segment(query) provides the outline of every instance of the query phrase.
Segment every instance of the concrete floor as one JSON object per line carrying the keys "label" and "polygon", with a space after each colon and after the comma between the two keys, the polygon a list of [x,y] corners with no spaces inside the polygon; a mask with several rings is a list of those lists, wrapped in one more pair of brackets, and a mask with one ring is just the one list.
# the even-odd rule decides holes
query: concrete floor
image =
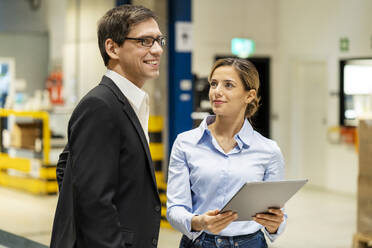
{"label": "concrete floor", "polygon": [[[269,243],[269,247],[276,248],[352,248],[352,237],[356,230],[356,200],[355,196],[344,195],[328,192],[321,191],[305,187],[288,202],[286,209],[289,216],[286,231],[273,243]],[[52,224],[57,198],[56,196],[36,196],[26,193],[6,188],[0,187],[0,229],[16,234],[47,245],[49,244]],[[169,229],[161,229],[158,248],[174,248],[178,246],[181,235],[179,232]]]}

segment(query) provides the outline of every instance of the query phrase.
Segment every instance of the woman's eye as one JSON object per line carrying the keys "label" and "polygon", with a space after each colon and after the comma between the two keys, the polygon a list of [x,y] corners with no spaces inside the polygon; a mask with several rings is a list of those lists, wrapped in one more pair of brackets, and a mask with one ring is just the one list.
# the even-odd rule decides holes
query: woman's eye
{"label": "woman's eye", "polygon": [[217,85],[217,83],[215,82],[211,82],[210,85],[210,87],[216,87]]}
{"label": "woman's eye", "polygon": [[232,88],[233,86],[233,84],[228,82],[228,83],[225,84],[225,87],[228,88]]}

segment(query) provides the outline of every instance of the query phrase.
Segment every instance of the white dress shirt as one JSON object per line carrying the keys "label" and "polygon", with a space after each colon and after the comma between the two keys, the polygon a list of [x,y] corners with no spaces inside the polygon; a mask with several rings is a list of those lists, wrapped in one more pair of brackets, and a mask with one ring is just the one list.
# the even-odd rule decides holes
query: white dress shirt
{"label": "white dress shirt", "polygon": [[128,100],[135,112],[139,120],[145,134],[148,143],[149,141],[148,129],[149,111],[149,97],[147,93],[138,87],[133,83],[121,75],[111,70],[106,70],[108,71],[104,74],[113,81],[118,87]]}

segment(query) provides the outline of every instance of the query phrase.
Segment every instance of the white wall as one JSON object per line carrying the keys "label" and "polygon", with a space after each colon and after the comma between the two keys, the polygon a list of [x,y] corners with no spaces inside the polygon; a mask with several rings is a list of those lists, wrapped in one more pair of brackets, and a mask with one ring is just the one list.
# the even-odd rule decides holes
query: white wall
{"label": "white wall", "polygon": [[97,31],[97,22],[105,13],[115,5],[115,0],[109,0],[105,1],[99,0],[83,0],[77,1],[71,0],[67,0],[67,9],[65,17],[66,25],[66,32],[65,41],[63,47],[63,68],[66,86],[70,92],[75,92],[77,97],[76,99],[71,99],[71,105],[73,105],[91,89],[99,83],[106,69],[98,48]]}
{"label": "white wall", "polygon": [[193,38],[192,71],[200,76],[207,76],[213,64],[215,55],[226,55],[230,54],[230,42],[233,37],[249,38],[255,40],[256,44],[256,55],[271,55],[275,54],[277,47],[277,40],[278,38],[276,25],[277,19],[277,0],[234,0],[230,1],[220,0],[193,0],[192,5]]}
{"label": "white wall", "polygon": [[[314,177],[319,177],[324,179],[310,178],[310,184],[330,190],[335,191],[354,194],[356,190],[356,183],[358,168],[357,154],[352,146],[344,144],[333,145],[328,141],[325,133],[319,137],[319,144],[324,144],[325,154],[322,164],[309,168],[301,168],[307,163],[297,164],[296,156],[302,153],[296,143],[299,137],[304,137],[303,133],[296,133],[299,123],[297,116],[304,113],[294,113],[293,110],[301,112],[301,106],[294,108],[296,104],[295,90],[298,85],[298,65],[302,63],[317,63],[324,64],[325,74],[325,81],[328,92],[323,92],[325,103],[325,130],[332,126],[338,125],[338,96],[330,96],[329,92],[338,92],[339,78],[339,62],[340,58],[363,57],[372,57],[371,41],[372,31],[372,1],[366,0],[327,0],[299,1],[289,0],[234,0],[230,1],[216,0],[192,1],[193,7],[194,37],[193,64],[193,72],[201,76],[207,76],[216,54],[230,54],[230,38],[237,37],[250,38],[256,41],[256,55],[269,55],[272,59],[271,89],[272,114],[278,117],[273,119],[271,125],[273,138],[279,143],[287,163],[287,177],[299,177],[306,176],[309,172]],[[348,37],[350,42],[350,50],[346,52],[339,52],[339,39],[344,36]],[[314,130],[304,130],[300,132],[310,133]]]}
{"label": "white wall", "polygon": [[49,34],[49,45],[50,43],[49,52],[49,58],[51,70],[57,69],[54,67],[61,67],[62,65],[63,50],[62,47],[65,42],[66,26],[66,22],[67,0],[49,0],[45,2],[47,11],[46,13],[48,30]]}

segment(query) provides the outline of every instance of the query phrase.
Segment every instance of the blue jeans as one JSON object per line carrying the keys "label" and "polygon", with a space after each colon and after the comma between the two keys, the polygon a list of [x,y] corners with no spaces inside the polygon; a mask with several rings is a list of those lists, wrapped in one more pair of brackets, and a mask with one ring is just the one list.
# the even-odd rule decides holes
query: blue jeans
{"label": "blue jeans", "polygon": [[179,248],[267,248],[267,244],[263,232],[260,230],[252,234],[230,237],[226,236],[212,235],[206,233],[202,233],[194,242],[184,235],[182,237]]}

